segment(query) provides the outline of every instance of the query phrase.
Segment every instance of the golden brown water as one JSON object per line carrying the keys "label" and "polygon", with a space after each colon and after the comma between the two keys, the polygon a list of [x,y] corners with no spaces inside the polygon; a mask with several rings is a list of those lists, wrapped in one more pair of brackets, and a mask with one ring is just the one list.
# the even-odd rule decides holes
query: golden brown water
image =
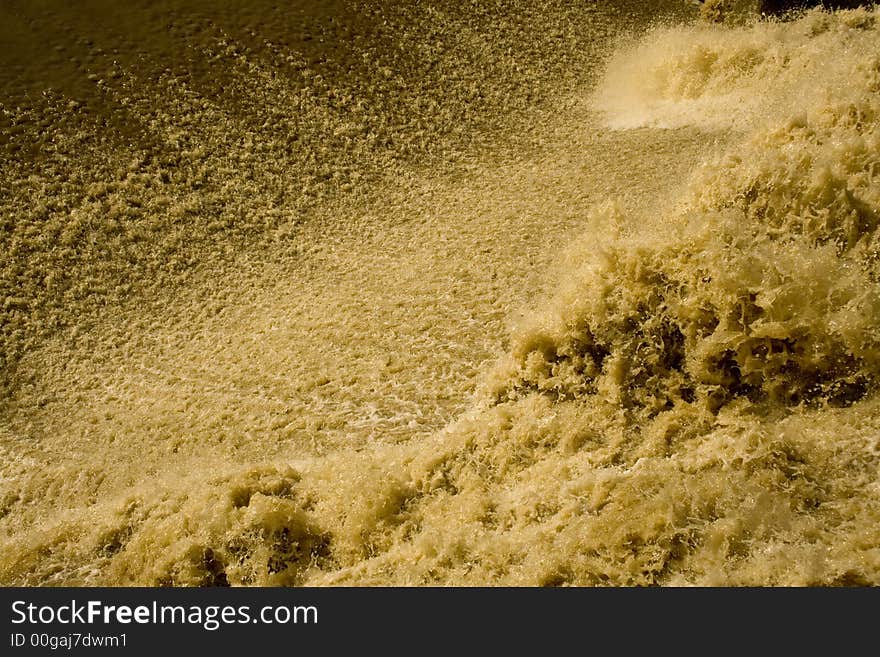
{"label": "golden brown water", "polygon": [[878,220],[880,209],[880,12],[868,9],[733,26],[699,24],[687,3],[505,3],[465,10],[452,3],[229,4],[222,12],[196,0],[136,4],[119,17],[110,3],[93,0],[72,13],[53,2],[4,4],[2,247],[0,582],[7,584],[727,585],[876,584],[880,578],[880,424],[876,380],[880,366]]}

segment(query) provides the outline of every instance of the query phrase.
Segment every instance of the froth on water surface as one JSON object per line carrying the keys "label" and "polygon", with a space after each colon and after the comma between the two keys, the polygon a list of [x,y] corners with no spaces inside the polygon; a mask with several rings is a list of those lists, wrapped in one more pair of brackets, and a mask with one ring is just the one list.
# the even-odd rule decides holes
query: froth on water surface
{"label": "froth on water surface", "polygon": [[[112,30],[87,47],[117,54],[84,91],[67,82],[36,98],[26,92],[34,69],[15,63],[20,98],[4,107],[4,284],[0,580],[7,584],[284,585],[388,585],[875,584],[880,578],[880,419],[876,389],[880,365],[880,186],[880,12],[864,9],[724,26],[698,23],[687,3],[499,3],[471,13],[437,1],[403,9],[379,3],[336,8],[294,39],[275,13],[214,15],[197,3],[179,5],[189,28],[162,32],[162,46],[137,58]],[[187,50],[198,72],[185,75],[164,64],[165,48]],[[63,31],[51,11],[30,13],[16,6],[16,21]],[[314,45],[351,33],[351,49]]]}

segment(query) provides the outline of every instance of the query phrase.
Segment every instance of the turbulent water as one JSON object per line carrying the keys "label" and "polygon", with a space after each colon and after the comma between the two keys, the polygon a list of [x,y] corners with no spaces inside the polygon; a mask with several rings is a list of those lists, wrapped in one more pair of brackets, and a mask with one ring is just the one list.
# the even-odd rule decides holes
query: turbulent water
{"label": "turbulent water", "polygon": [[690,3],[497,1],[464,7],[455,2],[228,3],[222,11],[201,0],[128,3],[124,16],[110,0],[88,0],[74,12],[54,1],[3,3],[0,139],[0,584],[13,585],[875,585],[880,577],[880,10],[812,11],[796,17],[705,23]]}

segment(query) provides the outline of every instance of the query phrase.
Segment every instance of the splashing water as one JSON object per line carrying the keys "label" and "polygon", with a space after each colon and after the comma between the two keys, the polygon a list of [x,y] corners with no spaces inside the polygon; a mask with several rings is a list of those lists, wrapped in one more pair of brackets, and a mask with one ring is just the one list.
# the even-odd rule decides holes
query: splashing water
{"label": "splashing water", "polygon": [[[400,171],[403,182],[369,179],[379,196],[325,196],[299,204],[311,221],[289,227],[290,207],[277,198],[293,182],[277,153],[239,119],[216,128],[219,109],[169,83],[168,108],[152,113],[154,132],[192,153],[192,165],[139,161],[93,190],[77,206],[39,209],[43,222],[19,241],[37,244],[56,219],[84,281],[114,281],[115,261],[95,244],[85,247],[76,235],[100,235],[137,263],[156,241],[126,252],[131,216],[182,231],[166,238],[167,253],[185,253],[187,231],[219,252],[239,245],[205,218],[273,237],[188,274],[172,293],[135,289],[135,304],[79,324],[65,315],[80,302],[74,281],[53,307],[46,282],[6,303],[8,345],[24,337],[0,426],[3,469],[1,581],[20,584],[595,585],[667,584],[728,585],[876,584],[880,578],[880,413],[876,391],[880,365],[878,221],[880,214],[880,10],[861,9],[732,27],[685,24],[652,28],[616,48],[596,85],[552,89],[550,108],[528,127],[534,141],[501,156],[479,143],[458,169],[410,168],[352,136],[361,160]],[[609,35],[637,29],[601,5],[574,23],[568,14],[547,25],[548,51],[576,58],[577,29]],[[433,17],[463,35],[457,46],[480,62],[517,68],[479,38],[486,28]],[[258,66],[245,66],[241,78],[272,96],[293,102],[295,90]],[[300,132],[323,122],[343,138],[357,131],[313,96]],[[39,298],[46,314],[59,313],[59,332],[38,338],[24,309]],[[21,173],[15,206],[60,201]],[[49,255],[20,260],[20,271],[58,277]],[[118,205],[117,227],[82,228]],[[178,169],[191,176],[177,188],[161,176]],[[357,166],[339,183],[357,187]]]}

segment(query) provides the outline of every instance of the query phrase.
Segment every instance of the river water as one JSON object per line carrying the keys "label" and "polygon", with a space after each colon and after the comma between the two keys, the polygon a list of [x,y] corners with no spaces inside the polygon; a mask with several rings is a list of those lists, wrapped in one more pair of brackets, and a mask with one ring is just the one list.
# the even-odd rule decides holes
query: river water
{"label": "river water", "polygon": [[463,7],[453,2],[234,2],[220,9],[200,0],[116,3],[10,2],[3,4],[0,117],[0,299],[0,582],[7,585],[875,585],[880,579],[880,396],[880,234],[880,12],[865,9],[709,25],[690,3],[502,1]]}

